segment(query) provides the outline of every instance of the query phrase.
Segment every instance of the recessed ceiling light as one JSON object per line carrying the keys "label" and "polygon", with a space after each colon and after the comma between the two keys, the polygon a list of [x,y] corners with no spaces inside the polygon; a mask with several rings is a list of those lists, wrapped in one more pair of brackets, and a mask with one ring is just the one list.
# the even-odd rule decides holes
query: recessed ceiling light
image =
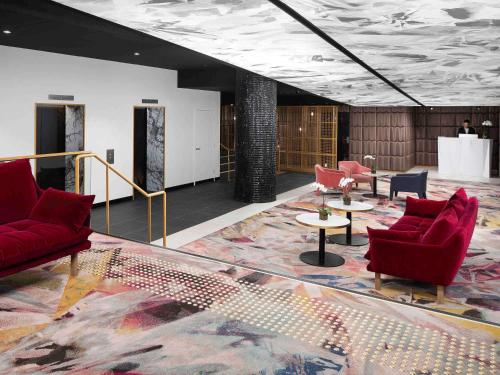
{"label": "recessed ceiling light", "polygon": [[7,34],[7,35],[12,33],[10,30],[6,29],[2,31],[4,33],[2,34]]}
{"label": "recessed ceiling light", "polygon": [[138,56],[141,54],[138,52],[134,52],[134,56]]}

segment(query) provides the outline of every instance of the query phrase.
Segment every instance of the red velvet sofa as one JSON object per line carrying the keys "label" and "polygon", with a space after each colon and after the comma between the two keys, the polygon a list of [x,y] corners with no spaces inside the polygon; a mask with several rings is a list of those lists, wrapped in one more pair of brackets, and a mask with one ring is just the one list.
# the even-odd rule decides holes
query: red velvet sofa
{"label": "red velvet sofa", "polygon": [[386,230],[368,228],[370,245],[365,257],[370,260],[367,269],[375,273],[375,289],[381,289],[381,274],[385,274],[430,283],[437,285],[438,302],[442,302],[444,298],[444,288],[452,283],[465,257],[474,229],[477,217],[478,207],[478,200],[474,197],[468,198],[464,189],[460,189],[447,201],[436,201],[407,197],[405,214],[396,223]]}
{"label": "red velvet sofa", "polygon": [[71,275],[77,275],[77,253],[90,247],[91,243],[88,238],[92,231],[89,227],[90,223],[90,212],[94,197],[65,192],[54,189],[41,190],[36,183],[31,172],[31,167],[28,160],[24,159],[0,164],[0,278],[66,256],[71,255]]}

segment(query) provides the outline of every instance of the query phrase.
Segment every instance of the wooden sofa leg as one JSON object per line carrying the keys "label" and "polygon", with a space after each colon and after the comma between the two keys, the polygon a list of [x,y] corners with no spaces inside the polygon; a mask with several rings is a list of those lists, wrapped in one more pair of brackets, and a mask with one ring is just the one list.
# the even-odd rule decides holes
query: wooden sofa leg
{"label": "wooden sofa leg", "polygon": [[76,253],[71,255],[70,268],[70,275],[73,276],[77,276],[78,274],[78,254]]}
{"label": "wooden sofa leg", "polygon": [[375,289],[377,290],[381,290],[381,273],[375,273]]}
{"label": "wooden sofa leg", "polygon": [[439,304],[443,304],[444,302],[445,286],[441,285],[437,285],[437,303]]}

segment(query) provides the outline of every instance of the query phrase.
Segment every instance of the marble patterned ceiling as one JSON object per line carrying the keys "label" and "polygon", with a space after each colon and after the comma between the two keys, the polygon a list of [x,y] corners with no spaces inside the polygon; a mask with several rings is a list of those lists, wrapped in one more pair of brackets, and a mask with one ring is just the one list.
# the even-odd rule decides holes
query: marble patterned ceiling
{"label": "marble patterned ceiling", "polygon": [[[310,20],[359,57],[420,101],[427,105],[500,105],[500,34],[499,1],[488,0],[476,3],[467,3],[461,0],[453,1],[437,0],[383,1],[289,0],[285,2]],[[240,67],[331,99],[353,105],[365,106],[386,105],[417,105],[337,50],[290,16],[265,0],[57,0],[63,4],[185,47]]]}
{"label": "marble patterned ceiling", "polygon": [[355,105],[415,105],[415,103],[398,92],[325,42],[284,12],[265,0],[194,0],[190,1],[174,0],[59,0],[58,2],[185,47],[257,73],[334,100]]}
{"label": "marble patterned ceiling", "polygon": [[416,99],[428,106],[451,105],[463,106],[474,105],[500,106],[500,0],[424,0],[386,1],[374,0],[352,1],[330,0],[282,0],[342,45]]}

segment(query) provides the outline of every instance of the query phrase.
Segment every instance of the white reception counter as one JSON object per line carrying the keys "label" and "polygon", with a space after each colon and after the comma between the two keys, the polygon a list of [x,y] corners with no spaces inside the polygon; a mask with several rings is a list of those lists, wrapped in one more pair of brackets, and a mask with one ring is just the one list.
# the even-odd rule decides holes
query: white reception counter
{"label": "white reception counter", "polygon": [[438,137],[438,162],[439,174],[442,176],[457,179],[472,179],[476,180],[490,177],[490,167],[492,155],[493,140],[489,139],[468,138],[446,137]]}

